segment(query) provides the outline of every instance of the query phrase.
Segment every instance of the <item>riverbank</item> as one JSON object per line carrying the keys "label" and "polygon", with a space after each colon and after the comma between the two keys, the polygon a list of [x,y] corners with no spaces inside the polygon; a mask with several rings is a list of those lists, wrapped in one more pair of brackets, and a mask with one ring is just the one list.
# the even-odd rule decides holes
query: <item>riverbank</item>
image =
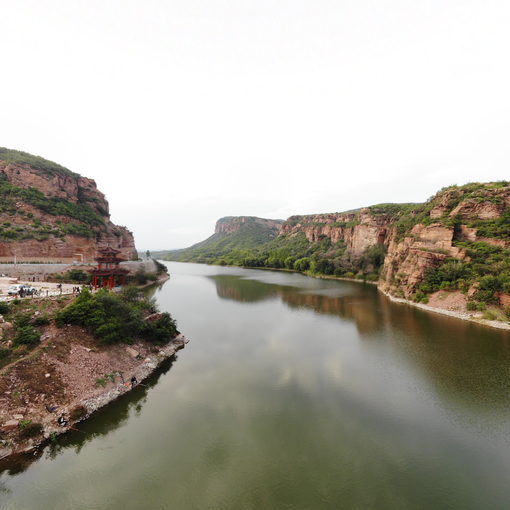
{"label": "riverbank", "polygon": [[448,316],[467,321],[474,322],[481,325],[504,330],[510,330],[510,323],[500,321],[483,319],[481,312],[473,312],[471,313],[445,309],[444,308],[434,307],[423,303],[419,303],[402,298],[400,298],[393,296],[388,292],[378,288],[378,289],[382,294],[393,302],[396,303],[408,305],[428,311]]}
{"label": "riverbank", "polygon": [[[72,429],[75,424],[89,418],[95,412],[129,391],[148,377],[165,361],[185,347],[189,340],[180,334],[164,346],[156,346],[143,341],[132,345],[98,346],[92,337],[80,328],[66,327],[62,332],[48,339],[26,359],[6,367],[0,374],[0,388],[2,392],[0,399],[1,434],[0,449],[0,460],[28,452]],[[57,421],[62,414],[68,423],[61,427]],[[130,382],[134,376],[136,382],[134,386]]]}
{"label": "riverbank", "polygon": [[[166,360],[173,357],[189,341],[179,333],[167,343],[154,343],[154,339],[148,337],[144,340],[133,338],[127,343],[102,343],[92,335],[92,331],[78,325],[62,324],[55,318],[63,308],[74,302],[68,297],[61,297],[26,301],[18,300],[16,317],[28,317],[33,322],[44,311],[46,319],[39,333],[42,339],[34,349],[27,351],[28,346],[14,344],[13,348],[19,357],[0,370],[0,459],[5,459],[34,449],[66,432],[101,408],[129,391],[148,377]],[[152,324],[159,324],[168,314],[153,313],[141,319]],[[160,274],[157,283],[161,283],[170,277],[166,274]],[[64,418],[65,423],[57,422],[60,417]]]}

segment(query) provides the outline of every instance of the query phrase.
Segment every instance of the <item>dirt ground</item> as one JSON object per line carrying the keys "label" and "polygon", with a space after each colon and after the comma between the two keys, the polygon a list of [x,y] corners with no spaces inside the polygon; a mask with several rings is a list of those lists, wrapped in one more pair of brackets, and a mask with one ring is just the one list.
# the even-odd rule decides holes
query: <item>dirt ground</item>
{"label": "dirt ground", "polygon": [[[81,400],[95,397],[116,384],[124,382],[127,387],[136,368],[142,363],[146,356],[158,348],[143,342],[131,345],[98,346],[96,341],[84,329],[74,326],[66,326],[59,328],[50,324],[45,330],[41,344],[24,358],[5,367],[0,372],[0,438],[4,446],[16,446],[19,442],[19,422],[57,426],[57,419],[62,413],[69,415]],[[4,425],[10,421],[18,421],[17,425],[10,430]]]}
{"label": "dirt ground", "polygon": [[466,312],[466,305],[468,300],[467,296],[459,291],[454,292],[448,291],[439,291],[430,295],[428,305],[435,308],[439,308],[449,310],[451,311]]}

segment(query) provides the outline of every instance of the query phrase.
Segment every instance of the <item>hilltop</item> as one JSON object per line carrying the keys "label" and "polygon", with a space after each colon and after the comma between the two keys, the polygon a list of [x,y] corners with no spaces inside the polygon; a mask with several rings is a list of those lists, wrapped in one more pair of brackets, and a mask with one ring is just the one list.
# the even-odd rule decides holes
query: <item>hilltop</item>
{"label": "hilltop", "polygon": [[170,260],[186,262],[192,261],[203,263],[221,263],[221,257],[230,255],[234,250],[253,250],[275,238],[283,221],[247,216],[240,217],[224,217],[217,221],[214,234],[205,240],[185,249],[166,252],[159,252],[158,255],[165,260]]}
{"label": "hilltop", "polygon": [[125,227],[114,225],[110,220],[109,206],[104,194],[99,191],[94,180],[86,178],[54,162],[23,152],[0,147],[0,260],[10,260],[16,255],[19,259],[38,260],[67,259],[81,257],[85,260],[91,260],[99,246],[109,245],[120,250],[123,257],[129,259],[137,259],[133,236]]}

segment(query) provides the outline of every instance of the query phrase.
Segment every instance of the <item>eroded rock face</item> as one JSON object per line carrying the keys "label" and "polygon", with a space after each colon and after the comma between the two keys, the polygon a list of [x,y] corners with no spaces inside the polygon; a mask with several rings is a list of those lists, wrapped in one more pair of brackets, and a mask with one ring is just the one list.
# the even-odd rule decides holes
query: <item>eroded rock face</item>
{"label": "eroded rock face", "polygon": [[240,230],[244,224],[251,223],[259,224],[268,228],[277,234],[283,222],[282,220],[274,220],[255,217],[247,216],[239,216],[237,217],[225,217],[218,220],[215,227],[215,233],[220,233],[231,234]]}
{"label": "eroded rock face", "polygon": [[280,235],[294,235],[303,232],[309,241],[316,242],[325,237],[331,238],[332,244],[341,241],[345,242],[349,252],[355,256],[359,256],[370,246],[386,243],[389,221],[387,217],[371,215],[368,210],[364,209],[356,213],[340,213],[298,216],[292,216],[283,224],[280,230]]}
{"label": "eroded rock face", "polygon": [[[3,239],[0,243],[0,257],[10,258],[15,255],[19,258],[47,259],[75,258],[92,261],[99,247],[110,246],[119,250],[123,259],[132,260],[138,258],[132,233],[125,227],[114,225],[110,220],[109,206],[104,194],[97,189],[95,181],[78,175],[54,174],[35,169],[27,165],[9,163],[0,160],[0,176],[16,186],[23,188],[35,188],[49,198],[57,198],[73,204],[85,205],[103,220],[105,225],[94,227],[94,235],[88,238],[77,235],[68,234],[61,238],[50,234],[46,239]],[[52,215],[21,200],[15,203],[18,214],[0,212],[0,223],[9,222],[13,228],[23,228],[38,222],[44,225],[57,228],[57,224],[80,224],[79,220],[66,216]]]}

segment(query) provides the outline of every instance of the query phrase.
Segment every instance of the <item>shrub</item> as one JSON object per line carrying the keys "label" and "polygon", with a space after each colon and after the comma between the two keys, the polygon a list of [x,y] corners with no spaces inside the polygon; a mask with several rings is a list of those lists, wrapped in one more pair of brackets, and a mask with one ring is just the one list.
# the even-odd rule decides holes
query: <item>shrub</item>
{"label": "shrub", "polygon": [[78,405],[70,410],[69,416],[70,420],[75,421],[80,419],[87,415],[87,410],[84,406],[80,405]]}
{"label": "shrub", "polygon": [[6,315],[9,313],[10,309],[10,308],[9,304],[3,301],[0,301],[0,314],[2,315]]}
{"label": "shrub", "polygon": [[[31,420],[23,420],[20,424],[20,429],[19,436],[26,439],[43,434],[43,425],[40,423],[32,423]],[[22,422],[26,423],[22,427]]]}
{"label": "shrub", "polygon": [[80,294],[69,306],[58,312],[55,317],[57,325],[70,324],[78,325],[88,328],[101,343],[110,344],[122,342],[131,344],[137,337],[143,337],[150,341],[161,343],[168,341],[175,336],[177,331],[175,323],[169,314],[163,313],[159,319],[151,322],[144,321],[144,313],[157,311],[154,301],[150,300],[137,290],[127,289],[118,294],[102,290],[93,295],[85,288]]}
{"label": "shrub", "polygon": [[44,326],[49,324],[51,322],[46,314],[37,317],[32,320],[32,324],[35,326]]}
{"label": "shrub", "polygon": [[28,325],[26,326],[22,326],[17,328],[16,333],[13,340],[14,345],[22,345],[33,346],[39,343],[41,334],[35,330],[32,326]]}
{"label": "shrub", "polygon": [[486,310],[483,315],[483,319],[490,320],[498,320],[499,317],[497,313],[492,310]]}

